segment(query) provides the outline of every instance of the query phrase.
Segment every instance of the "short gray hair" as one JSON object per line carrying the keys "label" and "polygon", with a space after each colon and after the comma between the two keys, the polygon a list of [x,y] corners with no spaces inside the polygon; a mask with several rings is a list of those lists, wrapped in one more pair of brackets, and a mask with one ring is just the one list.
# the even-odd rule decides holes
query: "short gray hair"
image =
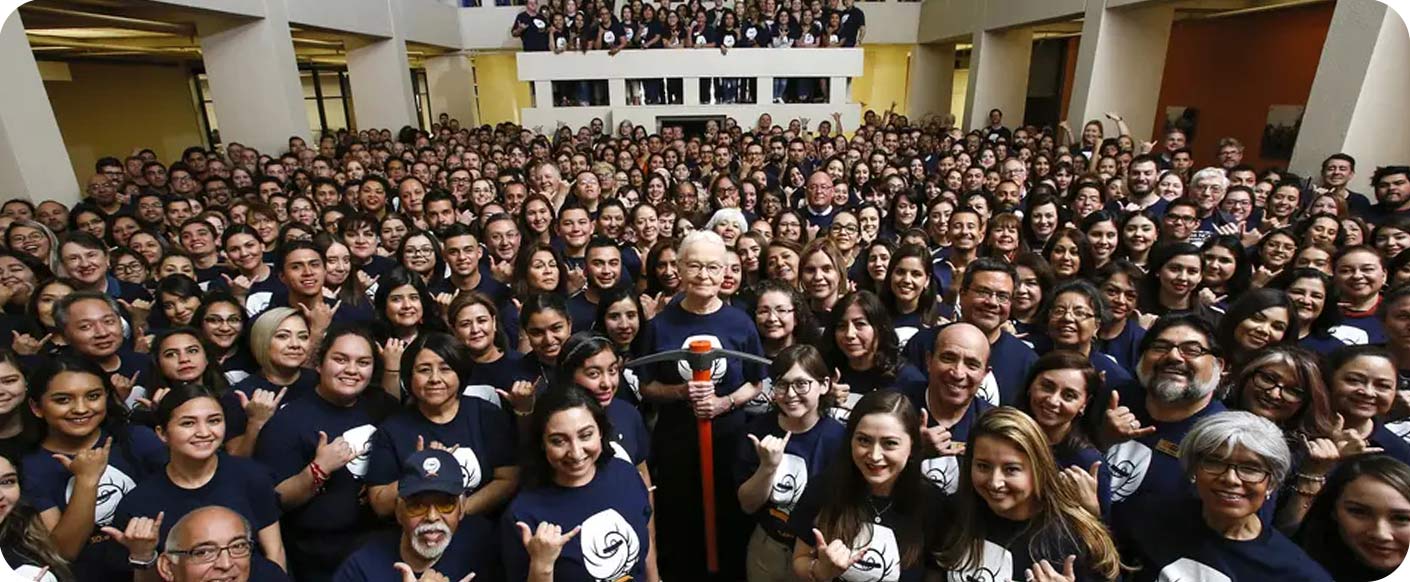
{"label": "short gray hair", "polygon": [[116,316],[122,317],[122,313],[116,301],[110,296],[102,292],[90,290],[77,290],[59,299],[56,303],[52,313],[55,323],[55,328],[62,334],[69,319],[68,311],[76,302],[87,300],[96,300],[104,302]]}
{"label": "short gray hair", "polygon": [[707,223],[704,229],[713,231],[716,226],[722,223],[729,222],[733,222],[737,227],[741,234],[748,231],[748,224],[742,211],[737,208],[721,208],[715,212]]}
{"label": "short gray hair", "polygon": [[687,248],[704,244],[715,245],[723,249],[728,249],[721,236],[712,230],[695,230],[685,236],[680,242],[677,247],[677,254],[684,255]]}
{"label": "short gray hair", "polygon": [[253,541],[253,531],[249,522],[244,516],[235,511],[223,506],[209,505],[194,510],[181,517],[170,529],[163,547],[163,553],[168,554],[184,551],[180,546],[180,538],[193,519],[200,514],[213,511],[222,511],[230,513],[239,519],[244,529],[245,537]]}
{"label": "short gray hair", "polygon": [[1204,180],[1215,180],[1219,182],[1226,191],[1230,184],[1226,171],[1220,168],[1208,167],[1200,170],[1193,174],[1189,182],[1190,186],[1194,187]]}
{"label": "short gray hair", "polygon": [[1182,440],[1179,450],[1179,459],[1186,476],[1193,476],[1201,460],[1212,455],[1232,453],[1235,448],[1241,447],[1258,456],[1267,466],[1271,478],[1270,487],[1277,487],[1283,480],[1291,466],[1291,454],[1282,430],[1269,420],[1245,411],[1226,411],[1209,416],[1197,422],[1193,429]]}

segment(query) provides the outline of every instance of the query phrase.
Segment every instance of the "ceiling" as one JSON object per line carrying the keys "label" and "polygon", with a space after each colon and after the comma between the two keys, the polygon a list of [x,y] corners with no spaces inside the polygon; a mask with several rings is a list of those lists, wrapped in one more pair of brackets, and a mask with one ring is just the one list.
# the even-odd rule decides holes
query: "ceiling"
{"label": "ceiling", "polygon": [[[180,63],[200,64],[201,50],[195,22],[210,15],[169,5],[130,0],[34,0],[19,8],[32,49],[38,58],[49,60],[102,60],[175,64]],[[301,64],[346,66],[344,40],[353,35],[312,29],[291,27],[296,60]],[[406,48],[412,67],[420,67],[425,58],[449,52],[443,48],[409,42]]]}

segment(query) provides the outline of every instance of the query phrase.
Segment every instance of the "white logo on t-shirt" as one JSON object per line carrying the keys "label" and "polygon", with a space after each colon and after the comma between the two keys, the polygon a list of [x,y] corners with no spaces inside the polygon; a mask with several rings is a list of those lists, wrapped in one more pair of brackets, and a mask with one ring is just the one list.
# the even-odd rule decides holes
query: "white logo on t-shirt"
{"label": "white logo on t-shirt", "polygon": [[808,483],[808,469],[806,461],[801,457],[791,454],[785,453],[772,479],[770,493],[770,502],[777,508],[785,512],[790,513]]}
{"label": "white logo on t-shirt", "polygon": [[1231,582],[1231,578],[1223,573],[1209,566],[1188,558],[1182,558],[1162,568],[1156,582]]}
{"label": "white logo on t-shirt", "polygon": [[460,466],[462,477],[463,487],[467,493],[474,492],[482,483],[482,474],[480,465],[476,453],[469,446],[460,446],[452,454],[456,459]]}
{"label": "white logo on t-shirt", "polygon": [[893,531],[887,526],[876,524],[865,524],[852,545],[853,550],[865,550],[860,558],[839,578],[846,582],[896,582],[900,580],[901,569],[899,547]]}
{"label": "white logo on t-shirt", "polygon": [[1013,571],[1013,557],[1011,551],[985,539],[980,562],[963,571],[950,571],[947,575],[947,582],[965,582],[984,581],[1005,582],[1014,580]]}
{"label": "white logo on t-shirt", "polygon": [[600,581],[617,580],[630,573],[641,557],[641,544],[636,532],[625,518],[614,509],[609,508],[591,516],[582,523],[579,538],[584,567],[589,575]]}
{"label": "white logo on t-shirt", "polygon": [[360,480],[366,476],[370,460],[369,460],[372,438],[377,429],[374,425],[368,424],[349,429],[340,436],[348,443],[355,454],[355,458],[346,465],[347,470],[356,478]]}
{"label": "white logo on t-shirt", "polygon": [[959,473],[958,456],[942,456],[923,460],[921,465],[922,473],[930,482],[949,494],[957,493]]}
{"label": "white logo on t-shirt", "polygon": [[1152,450],[1138,441],[1130,440],[1111,447],[1106,454],[1106,462],[1111,475],[1111,494],[1113,503],[1123,501],[1139,489],[1148,471],[1152,458]]}
{"label": "white logo on t-shirt", "polygon": [[[712,349],[722,349],[722,344],[718,337],[713,335],[704,334],[688,336],[682,343],[682,349],[689,350],[692,343],[696,341],[708,341]],[[726,375],[728,368],[728,362],[725,357],[714,358],[711,364],[711,376],[713,381],[717,382]],[[683,360],[678,363],[678,371],[682,377],[688,379],[692,378],[692,371],[688,362]]]}
{"label": "white logo on t-shirt", "polygon": [[[100,477],[96,492],[96,501],[94,515],[95,525],[100,527],[112,525],[115,513],[120,503],[136,486],[135,481],[122,470],[109,463]],[[65,491],[65,499],[66,503],[71,500],[75,483],[74,478],[70,477],[67,483]]]}

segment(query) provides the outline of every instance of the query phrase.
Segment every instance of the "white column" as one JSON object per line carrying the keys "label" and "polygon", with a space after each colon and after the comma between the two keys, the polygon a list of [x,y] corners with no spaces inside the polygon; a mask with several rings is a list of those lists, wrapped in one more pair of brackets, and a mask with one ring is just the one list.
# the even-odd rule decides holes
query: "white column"
{"label": "white column", "polygon": [[1403,68],[1410,59],[1410,38],[1405,21],[1393,10],[1379,2],[1337,2],[1307,105],[1289,169],[1302,175],[1317,175],[1322,161],[1329,155],[1342,151],[1357,159],[1357,175],[1352,186],[1354,190],[1370,193],[1369,178],[1376,167],[1410,163],[1410,77]]}
{"label": "white column", "polygon": [[693,77],[687,77],[682,79],[682,92],[683,105],[688,106],[697,105],[701,105],[701,97],[699,89],[699,78]]}
{"label": "white column", "polygon": [[1106,124],[1104,135],[1113,136],[1118,134],[1115,123],[1104,118],[1107,112],[1116,112],[1123,116],[1136,141],[1152,140],[1151,132],[1158,114],[1157,109],[1174,11],[1173,4],[1155,3],[1135,7],[1107,8],[1104,1],[1090,1],[1087,5],[1074,78],[1072,96],[1066,116],[1069,123],[1077,132],[1089,120],[1100,120]]}
{"label": "white column", "polygon": [[460,122],[461,127],[473,127],[478,126],[473,67],[469,56],[461,54],[452,54],[425,59],[425,66],[432,113],[431,118],[436,119],[441,113],[445,113]]}
{"label": "white column", "polygon": [[848,88],[849,77],[830,77],[829,103],[833,105],[845,105],[850,99]]}
{"label": "white column", "polygon": [[25,198],[38,202],[52,199],[70,206],[80,199],[79,185],[20,18],[18,10],[11,12],[0,30],[0,79],[4,79],[4,96],[0,101],[0,199]]}
{"label": "white column", "polygon": [[223,143],[239,142],[270,155],[278,155],[287,150],[288,139],[293,135],[308,139],[311,133],[289,27],[287,8],[284,0],[264,0],[265,18],[252,20],[199,19],[198,26],[203,59]]}
{"label": "white column", "polygon": [[954,79],[955,44],[918,44],[912,49],[909,75],[908,116],[914,121],[929,115],[952,113],[951,107]]}
{"label": "white column", "polygon": [[405,42],[399,35],[389,38],[348,37],[344,42],[347,49],[347,65],[355,115],[360,129],[390,129],[394,134],[404,126],[417,126],[415,105]]}
{"label": "white column", "polygon": [[627,106],[627,89],[626,80],[622,78],[607,78],[609,99],[608,105],[614,107],[623,107]]}
{"label": "white column", "polygon": [[982,31],[975,33],[966,103],[966,119],[964,125],[966,130],[986,126],[988,122],[988,112],[994,108],[1002,109],[1007,125],[1021,124],[1026,106],[1026,96],[1033,41],[1033,29],[1021,29]]}

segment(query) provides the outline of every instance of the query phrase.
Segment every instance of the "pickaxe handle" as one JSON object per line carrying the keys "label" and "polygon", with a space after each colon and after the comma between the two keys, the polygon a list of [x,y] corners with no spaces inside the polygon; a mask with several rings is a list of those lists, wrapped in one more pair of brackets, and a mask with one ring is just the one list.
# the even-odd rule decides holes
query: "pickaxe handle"
{"label": "pickaxe handle", "polygon": [[[697,424],[699,444],[706,549],[707,569],[712,574],[719,572],[716,518],[716,508],[713,454],[713,435],[712,420],[702,417]],[[701,357],[692,360],[692,381],[707,382],[712,381],[712,369],[709,361]],[[707,341],[695,341],[690,344],[691,352],[701,354],[711,352],[711,344]]]}

